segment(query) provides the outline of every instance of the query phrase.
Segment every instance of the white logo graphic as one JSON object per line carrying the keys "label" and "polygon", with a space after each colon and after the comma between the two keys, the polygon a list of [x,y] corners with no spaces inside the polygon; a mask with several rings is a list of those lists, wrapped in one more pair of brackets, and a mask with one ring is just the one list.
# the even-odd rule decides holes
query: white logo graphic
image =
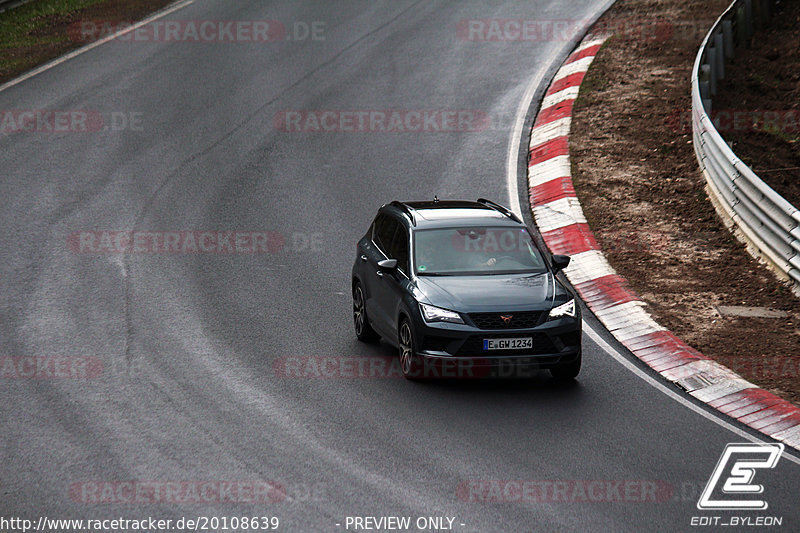
{"label": "white logo graphic", "polygon": [[[757,469],[771,469],[775,467],[784,449],[784,444],[729,443],[726,447],[714,470],[710,479],[702,493],[697,505],[698,509],[705,510],[764,510],[768,508],[767,502],[763,500],[738,498],[736,497],[763,493],[764,489],[763,485],[751,484]],[[728,475],[721,487],[722,494],[728,497],[724,499],[712,499],[715,490],[724,475]]]}

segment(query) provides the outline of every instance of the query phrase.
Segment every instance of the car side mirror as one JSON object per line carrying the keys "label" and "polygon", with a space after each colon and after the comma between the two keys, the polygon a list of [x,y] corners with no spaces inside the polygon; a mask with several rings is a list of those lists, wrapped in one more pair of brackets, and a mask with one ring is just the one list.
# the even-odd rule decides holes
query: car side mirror
{"label": "car side mirror", "polygon": [[568,266],[571,260],[570,256],[554,254],[552,257],[554,269],[557,272],[562,270]]}
{"label": "car side mirror", "polygon": [[397,268],[398,263],[397,259],[384,259],[386,260],[378,261],[378,265],[380,269],[389,271],[394,270]]}

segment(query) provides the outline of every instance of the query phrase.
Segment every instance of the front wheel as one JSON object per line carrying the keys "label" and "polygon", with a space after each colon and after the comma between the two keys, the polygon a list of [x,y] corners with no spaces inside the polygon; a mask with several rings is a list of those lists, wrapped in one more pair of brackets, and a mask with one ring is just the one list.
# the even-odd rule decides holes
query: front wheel
{"label": "front wheel", "polygon": [[407,319],[403,319],[400,325],[398,336],[399,354],[401,370],[404,377],[411,380],[419,378],[421,367],[415,352],[415,346],[413,333],[410,325]]}
{"label": "front wheel", "polygon": [[553,378],[563,381],[573,380],[577,377],[580,371],[582,362],[582,354],[580,351],[577,357],[573,362],[560,365],[549,370]]}
{"label": "front wheel", "polygon": [[372,343],[377,341],[380,337],[373,329],[369,323],[366,311],[364,294],[360,283],[356,283],[353,292],[353,316],[356,335],[359,341]]}

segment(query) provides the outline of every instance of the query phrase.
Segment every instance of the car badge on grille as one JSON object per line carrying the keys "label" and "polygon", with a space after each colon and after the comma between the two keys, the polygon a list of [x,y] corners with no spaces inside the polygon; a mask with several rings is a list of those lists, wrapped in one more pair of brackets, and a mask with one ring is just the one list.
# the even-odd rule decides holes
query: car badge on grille
{"label": "car badge on grille", "polygon": [[505,324],[509,324],[513,316],[514,315],[510,315],[504,316],[505,315],[500,315],[500,317],[504,322]]}

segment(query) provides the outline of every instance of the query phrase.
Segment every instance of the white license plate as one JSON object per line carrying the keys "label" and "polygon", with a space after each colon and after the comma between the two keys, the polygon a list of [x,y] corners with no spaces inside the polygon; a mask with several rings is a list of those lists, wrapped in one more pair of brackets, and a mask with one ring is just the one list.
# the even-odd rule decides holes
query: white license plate
{"label": "white license plate", "polygon": [[484,339],[484,343],[483,350],[497,350],[520,349],[529,349],[533,348],[532,338],[511,338],[489,339]]}

